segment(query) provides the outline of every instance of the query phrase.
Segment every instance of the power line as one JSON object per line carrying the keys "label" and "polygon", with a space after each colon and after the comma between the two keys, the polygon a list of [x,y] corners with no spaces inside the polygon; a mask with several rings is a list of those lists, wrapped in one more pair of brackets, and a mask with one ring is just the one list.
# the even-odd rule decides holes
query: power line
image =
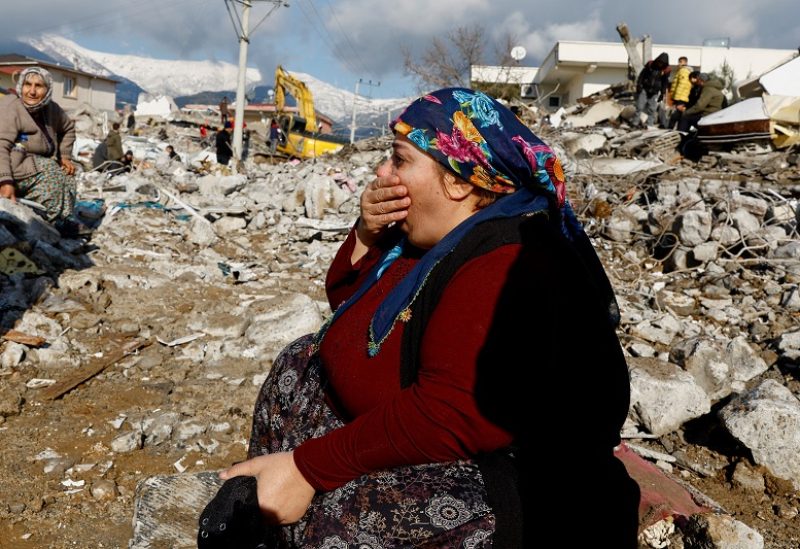
{"label": "power line", "polygon": [[[335,52],[337,48],[333,44],[327,37],[320,33],[315,22],[311,18],[302,4],[302,2],[297,2],[300,9],[306,19],[319,37],[327,44],[331,51]],[[341,61],[349,70],[355,74],[359,72],[349,61],[346,56],[342,56]]]}
{"label": "power line", "polygon": [[354,45],[345,31],[340,22],[330,2],[328,2],[328,7],[331,14],[340,31],[342,36],[345,40],[348,45],[358,59],[363,69],[365,74],[371,74],[363,60],[358,50]]}

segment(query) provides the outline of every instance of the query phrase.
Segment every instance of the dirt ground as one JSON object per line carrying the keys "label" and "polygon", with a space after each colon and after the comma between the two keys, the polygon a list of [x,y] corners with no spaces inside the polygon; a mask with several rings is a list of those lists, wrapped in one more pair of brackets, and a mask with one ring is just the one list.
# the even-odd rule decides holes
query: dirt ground
{"label": "dirt ground", "polygon": [[[176,473],[180,469],[195,472],[221,469],[244,457],[259,377],[269,371],[270,357],[259,356],[217,359],[207,364],[202,358],[203,340],[170,347],[155,342],[132,356],[128,356],[56,400],[42,400],[39,389],[25,387],[32,378],[62,379],[75,365],[46,365],[27,357],[17,366],[0,372],[0,386],[7,402],[11,393],[20,395],[22,404],[0,421],[0,548],[126,548],[132,536],[133,505],[137,483],[150,476]],[[141,282],[121,286],[107,281],[75,292],[58,286],[51,293],[80,303],[82,311],[42,313],[68,331],[69,357],[84,365],[99,353],[106,357],[136,335],[168,341],[194,332],[189,325],[199,315],[220,315],[235,308],[242,300],[296,291],[323,301],[322,274],[309,275],[292,257],[289,249],[253,237],[251,250],[220,242],[215,251],[232,260],[251,259],[250,254],[291,265],[254,290],[249,285],[205,281],[189,272],[154,287]],[[710,497],[733,516],[763,534],[766,548],[800,547],[800,498],[790,485],[754,467],[746,451],[711,424],[699,420],[679,432],[641,444],[666,453],[683,452],[684,464],[675,464],[674,472]],[[162,276],[147,266],[148,258],[133,251],[124,230],[105,237],[126,253],[105,250],[94,256],[95,266],[79,273],[97,281],[113,270],[117,280],[139,281]],[[165,412],[176,412],[183,423],[200,425],[197,433],[170,437],[127,452],[111,451],[111,442],[133,424]],[[196,256],[196,250],[181,239],[175,221],[162,221],[162,212],[139,212],[134,215],[162,230],[161,242],[150,242],[148,249],[156,253],[174,252],[173,259]],[[764,478],[764,489],[733,480],[735,468],[742,461]],[[788,371],[783,382],[798,383]],[[773,368],[766,375],[782,375]]]}

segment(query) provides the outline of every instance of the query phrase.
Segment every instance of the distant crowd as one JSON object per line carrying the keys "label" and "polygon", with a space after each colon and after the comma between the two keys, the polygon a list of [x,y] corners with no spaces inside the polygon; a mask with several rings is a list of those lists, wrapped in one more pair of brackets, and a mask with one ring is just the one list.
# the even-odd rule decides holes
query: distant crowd
{"label": "distant crowd", "polygon": [[725,108],[728,102],[723,92],[723,85],[720,80],[706,73],[694,70],[689,66],[687,57],[681,56],[674,74],[669,62],[668,54],[664,52],[646,63],[636,81],[636,115],[634,123],[642,127],[659,127],[669,129],[676,129],[686,136],[702,117]]}

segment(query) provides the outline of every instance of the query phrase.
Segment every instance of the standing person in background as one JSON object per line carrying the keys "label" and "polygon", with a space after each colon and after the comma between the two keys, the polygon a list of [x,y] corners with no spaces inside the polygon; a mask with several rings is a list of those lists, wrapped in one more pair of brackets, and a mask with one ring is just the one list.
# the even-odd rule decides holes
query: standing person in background
{"label": "standing person in background", "polygon": [[226,96],[219,102],[219,108],[221,120],[221,124],[224,126],[225,123],[228,122],[229,114],[229,102]]}
{"label": "standing person in background", "polygon": [[135,129],[136,122],[134,112],[132,107],[127,118],[126,128],[127,128],[128,133],[132,133],[136,130]]}
{"label": "standing person in background", "polygon": [[275,154],[278,145],[280,140],[280,128],[277,121],[273,118],[270,125],[269,135],[270,145],[270,153]]}
{"label": "standing person in background", "polygon": [[119,132],[120,126],[119,122],[114,122],[111,129],[105,139],[106,151],[106,161],[120,162],[123,156],[122,142],[121,137]]}
{"label": "standing person in background", "polygon": [[29,67],[20,72],[16,87],[17,95],[10,95],[0,98],[0,196],[14,201],[18,197],[34,201],[46,207],[45,218],[56,223],[57,228],[66,227],[67,219],[73,211],[76,197],[75,167],[70,159],[75,138],[74,123],[57,103],[52,100],[53,82],[49,71],[39,67]]}
{"label": "standing person in background", "polygon": [[230,121],[226,121],[221,129],[216,134],[215,140],[217,163],[227,166],[232,156],[232,150],[231,135],[233,131],[232,125]]}
{"label": "standing person in background", "polygon": [[681,116],[681,111],[676,108],[680,105],[686,105],[689,101],[689,96],[692,86],[689,76],[691,71],[688,65],[688,58],[682,55],[678,61],[678,67],[672,80],[670,87],[668,98],[668,105],[674,109],[667,125],[668,129],[672,129],[676,127]]}
{"label": "standing person in background", "polygon": [[[199,547],[349,547],[510,548],[539,546],[543,528],[558,523],[585,493],[603,506],[580,515],[581,526],[591,533],[592,545],[626,549],[636,548],[638,488],[614,453],[629,404],[628,370],[615,330],[620,316],[610,283],[566,196],[564,175],[557,155],[504,106],[484,93],[462,88],[441,89],[413,102],[393,124],[393,151],[361,195],[361,215],[329,268],[325,287],[334,315],[315,336],[304,336],[287,347],[274,362],[256,404],[248,460],[222,473],[222,479],[255,477],[258,505],[268,524],[250,543],[223,543],[222,536],[241,536],[228,520],[211,522],[215,505],[200,521],[199,541],[219,539],[219,544]],[[569,416],[553,413],[551,402],[537,395],[568,387]],[[569,546],[571,533],[555,531],[554,547]],[[575,415],[583,421],[580,437],[569,427]]]}
{"label": "standing person in background", "polygon": [[670,70],[668,53],[663,52],[655,59],[647,62],[637,78],[636,91],[637,95],[636,104],[636,121],[639,125],[654,126],[659,110],[659,105],[666,95],[669,84],[668,74]]}

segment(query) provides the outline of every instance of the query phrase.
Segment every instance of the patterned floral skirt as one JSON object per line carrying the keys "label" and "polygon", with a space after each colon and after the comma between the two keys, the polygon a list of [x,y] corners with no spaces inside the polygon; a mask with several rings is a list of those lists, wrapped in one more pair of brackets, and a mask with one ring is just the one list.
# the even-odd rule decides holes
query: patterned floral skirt
{"label": "patterned floral skirt", "polygon": [[55,159],[34,155],[34,162],[38,172],[34,175],[16,182],[18,196],[38,203],[46,208],[45,218],[51,222],[67,218],[73,211],[76,198],[76,183],[75,178],[66,174]]}
{"label": "patterned floral skirt", "polygon": [[[295,525],[271,528],[269,546],[278,548],[365,549],[407,547],[428,548],[491,548],[495,518],[488,504],[482,477],[475,462],[465,461],[402,467],[365,475],[333,491],[317,494],[305,516]],[[293,449],[307,439],[320,436],[343,425],[325,403],[323,373],[316,355],[311,352],[311,335],[295,340],[278,356],[257,400],[248,457]]]}

